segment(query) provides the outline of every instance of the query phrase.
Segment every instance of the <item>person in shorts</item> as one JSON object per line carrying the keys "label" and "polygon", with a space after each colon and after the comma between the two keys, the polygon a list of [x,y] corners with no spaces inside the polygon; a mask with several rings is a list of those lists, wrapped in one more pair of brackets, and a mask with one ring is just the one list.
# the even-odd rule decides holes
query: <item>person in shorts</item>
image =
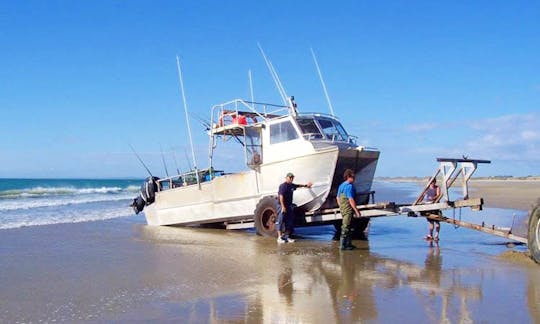
{"label": "person in shorts", "polygon": [[[436,184],[436,180],[434,177],[425,193],[425,203],[429,204],[436,203],[441,196],[440,187]],[[429,233],[424,238],[427,240],[431,240],[438,241],[440,232],[440,221],[426,218],[429,224]],[[427,211],[422,214],[425,216],[436,213],[433,211]],[[440,210],[436,211],[440,216]],[[435,237],[433,233],[435,228]]]}

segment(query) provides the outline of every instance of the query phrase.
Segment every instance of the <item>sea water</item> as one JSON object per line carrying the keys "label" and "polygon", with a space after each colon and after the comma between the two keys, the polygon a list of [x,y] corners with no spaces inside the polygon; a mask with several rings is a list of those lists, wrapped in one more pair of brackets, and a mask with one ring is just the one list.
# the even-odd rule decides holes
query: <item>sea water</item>
{"label": "sea water", "polygon": [[131,201],[138,193],[142,180],[56,179],[0,179],[0,229],[18,228],[18,227],[102,220],[129,216],[133,215],[133,211],[129,205]]}

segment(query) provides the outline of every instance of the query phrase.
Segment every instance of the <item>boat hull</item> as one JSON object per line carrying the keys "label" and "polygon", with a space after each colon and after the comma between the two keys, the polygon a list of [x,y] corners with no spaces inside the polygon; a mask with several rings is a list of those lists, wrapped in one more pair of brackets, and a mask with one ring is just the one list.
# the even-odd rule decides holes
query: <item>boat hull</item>
{"label": "boat hull", "polygon": [[312,181],[312,188],[300,188],[295,191],[293,203],[304,212],[314,211],[323,208],[331,208],[336,206],[335,193],[342,180],[343,171],[348,167],[357,171],[357,181],[355,185],[358,193],[358,202],[365,200],[371,187],[379,153],[378,151],[367,151],[360,148],[348,148],[344,149],[333,146],[312,153],[289,159],[260,165],[257,169],[235,174],[228,174],[200,184],[160,191],[156,193],[156,201],[144,210],[148,225],[185,225],[234,222],[241,221],[251,221],[257,204],[265,196],[277,196],[277,189],[289,171],[295,174],[295,183],[305,184]]}

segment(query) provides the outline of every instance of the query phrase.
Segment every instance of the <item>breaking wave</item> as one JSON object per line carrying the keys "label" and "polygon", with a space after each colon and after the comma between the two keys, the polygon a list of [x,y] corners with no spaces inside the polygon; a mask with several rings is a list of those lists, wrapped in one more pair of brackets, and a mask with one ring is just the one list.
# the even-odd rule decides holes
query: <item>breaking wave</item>
{"label": "breaking wave", "polygon": [[120,187],[106,187],[86,188],[64,187],[37,187],[22,189],[16,189],[0,191],[0,199],[32,198],[35,197],[60,196],[67,195],[78,195],[101,194],[111,194],[128,192],[133,193],[138,191],[140,187],[134,186],[128,186],[124,188]]}
{"label": "breaking wave", "polygon": [[132,216],[133,212],[129,205],[132,199],[137,195],[140,188],[138,180],[90,179],[0,179],[0,229],[5,229],[53,224],[73,223],[103,220],[114,218]]}
{"label": "breaking wave", "polygon": [[60,212],[53,210],[40,213],[40,215],[30,214],[17,215],[12,217],[4,217],[0,223],[0,229],[8,229],[33,226],[37,226],[57,224],[75,223],[104,220],[122,217],[128,217],[133,215],[131,208],[125,207],[114,207],[116,208],[105,209],[87,210],[83,212],[76,210],[72,210]]}
{"label": "breaking wave", "polygon": [[50,207],[65,206],[78,204],[99,203],[97,202],[118,201],[133,199],[132,195],[93,195],[95,196],[81,197],[74,199],[17,199],[4,201],[0,202],[0,211],[4,211],[23,210],[28,209]]}

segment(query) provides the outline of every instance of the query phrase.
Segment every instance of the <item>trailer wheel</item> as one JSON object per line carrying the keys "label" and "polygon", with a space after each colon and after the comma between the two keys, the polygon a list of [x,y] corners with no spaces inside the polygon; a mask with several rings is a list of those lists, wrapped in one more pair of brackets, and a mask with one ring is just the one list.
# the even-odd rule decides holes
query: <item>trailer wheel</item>
{"label": "trailer wheel", "polygon": [[[351,221],[351,228],[353,229],[352,234],[352,238],[355,239],[366,240],[366,231],[370,221],[370,218],[364,218],[353,218]],[[341,234],[342,220],[336,220],[333,224],[335,229],[335,233],[332,240],[339,241]]]}
{"label": "trailer wheel", "polygon": [[263,236],[277,237],[277,232],[275,227],[275,223],[277,218],[277,201],[275,197],[271,196],[268,196],[261,199],[258,203],[254,212],[254,221],[256,229],[257,234]]}
{"label": "trailer wheel", "polygon": [[531,258],[535,261],[540,264],[540,199],[538,199],[536,204],[533,207],[529,215],[528,234],[528,246],[530,253]]}
{"label": "trailer wheel", "polygon": [[370,218],[360,217],[362,218],[353,218],[351,222],[351,226],[353,227],[353,239],[365,240],[367,237],[366,238],[366,233],[370,220]]}

